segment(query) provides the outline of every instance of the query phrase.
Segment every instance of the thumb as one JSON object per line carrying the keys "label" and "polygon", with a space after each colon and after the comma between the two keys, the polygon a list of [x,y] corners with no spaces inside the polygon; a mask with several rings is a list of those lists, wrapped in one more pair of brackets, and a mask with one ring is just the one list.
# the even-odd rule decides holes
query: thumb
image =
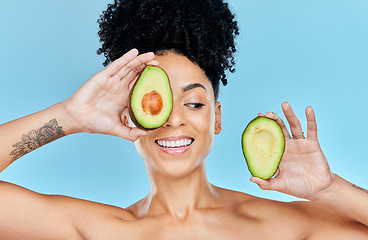
{"label": "thumb", "polygon": [[271,178],[266,180],[256,177],[251,177],[250,180],[251,182],[255,183],[263,190],[268,190],[281,191],[281,188],[279,180],[276,178]]}
{"label": "thumb", "polygon": [[116,126],[114,130],[113,135],[120,137],[133,142],[137,140],[140,137],[147,134],[149,132],[140,129],[136,127],[131,127],[121,124],[120,126]]}
{"label": "thumb", "polygon": [[121,137],[127,140],[134,142],[140,137],[147,134],[149,132],[144,130],[143,130],[136,127],[136,126],[132,121],[129,115],[128,110],[129,109],[124,109],[126,110],[121,113],[121,120],[120,124],[115,131],[116,131],[117,136]]}
{"label": "thumb", "polygon": [[136,127],[132,128],[131,128],[130,132],[130,136],[133,142],[137,140],[138,138],[147,134],[148,132],[149,131],[142,130]]}

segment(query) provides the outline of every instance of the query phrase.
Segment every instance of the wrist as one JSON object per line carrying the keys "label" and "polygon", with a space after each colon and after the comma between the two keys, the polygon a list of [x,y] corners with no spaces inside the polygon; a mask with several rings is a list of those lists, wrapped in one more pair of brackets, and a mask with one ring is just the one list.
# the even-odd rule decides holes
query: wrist
{"label": "wrist", "polygon": [[334,175],[334,182],[332,185],[319,193],[318,196],[314,201],[318,204],[322,205],[332,210],[339,212],[347,217],[359,222],[367,226],[368,226],[368,212],[366,207],[368,202],[367,190],[358,187],[349,182],[337,175]]}
{"label": "wrist", "polygon": [[76,133],[81,132],[79,127],[77,123],[71,116],[70,111],[65,101],[64,102],[60,102],[54,105],[53,107],[55,107],[57,112],[56,117],[59,124],[63,129],[66,135],[68,135]]}
{"label": "wrist", "polygon": [[332,174],[332,181],[330,185],[318,193],[315,198],[311,199],[311,201],[322,203],[327,202],[334,201],[338,199],[339,197],[339,192],[338,192],[341,187],[342,181],[341,182],[342,178],[335,174]]}

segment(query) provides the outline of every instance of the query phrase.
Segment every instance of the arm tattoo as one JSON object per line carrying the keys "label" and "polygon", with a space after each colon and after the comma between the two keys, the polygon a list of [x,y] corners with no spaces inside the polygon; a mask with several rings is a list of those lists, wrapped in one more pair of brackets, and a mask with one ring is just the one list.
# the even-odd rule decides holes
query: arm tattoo
{"label": "arm tattoo", "polygon": [[353,184],[353,187],[366,193],[368,193],[368,190],[365,189]]}
{"label": "arm tattoo", "polygon": [[58,125],[57,119],[53,119],[37,130],[33,130],[26,135],[24,133],[22,136],[22,141],[17,143],[12,146],[16,148],[9,154],[14,156],[11,162],[13,162],[19,158],[32,151],[40,147],[61,137],[65,136],[65,133],[61,126]]}

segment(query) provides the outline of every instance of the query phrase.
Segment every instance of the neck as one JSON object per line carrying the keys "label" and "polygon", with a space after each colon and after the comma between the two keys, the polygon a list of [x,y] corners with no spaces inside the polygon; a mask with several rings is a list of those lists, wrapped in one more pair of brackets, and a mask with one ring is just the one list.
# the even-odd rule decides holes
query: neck
{"label": "neck", "polygon": [[143,205],[141,214],[148,215],[154,215],[169,214],[178,219],[184,219],[190,215],[195,209],[209,207],[215,205],[218,194],[214,186],[209,183],[206,174],[204,164],[186,176],[174,178],[165,176],[149,171],[149,174],[151,182],[151,190],[149,194],[142,202]]}

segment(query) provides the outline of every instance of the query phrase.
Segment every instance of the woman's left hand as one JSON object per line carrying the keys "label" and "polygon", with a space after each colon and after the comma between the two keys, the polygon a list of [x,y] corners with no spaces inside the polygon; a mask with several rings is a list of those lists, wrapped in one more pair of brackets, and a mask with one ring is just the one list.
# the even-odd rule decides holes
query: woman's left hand
{"label": "woman's left hand", "polygon": [[259,185],[260,188],[266,190],[274,190],[298,197],[312,200],[317,198],[319,193],[328,188],[334,181],[333,173],[331,172],[327,161],[320,147],[317,135],[317,128],[314,111],[310,106],[306,108],[307,126],[307,138],[304,137],[302,128],[299,120],[294,113],[290,105],[285,101],[281,107],[290,126],[291,136],[282,120],[274,113],[267,113],[266,116],[275,120],[281,127],[285,137],[285,150],[275,177],[265,180],[252,176],[251,181]]}

